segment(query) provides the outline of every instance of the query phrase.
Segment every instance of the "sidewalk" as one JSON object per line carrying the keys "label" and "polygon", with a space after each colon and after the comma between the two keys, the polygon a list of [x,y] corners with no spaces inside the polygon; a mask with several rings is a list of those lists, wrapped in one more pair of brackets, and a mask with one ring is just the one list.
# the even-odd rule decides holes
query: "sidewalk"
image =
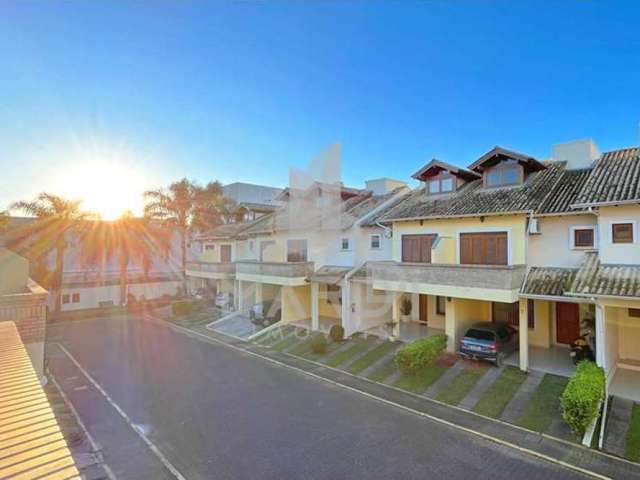
{"label": "sidewalk", "polygon": [[[213,342],[225,344],[302,371],[325,380],[359,392],[399,408],[403,408],[441,423],[447,424],[454,428],[459,428],[499,444],[527,452],[532,455],[558,463],[596,478],[640,479],[640,467],[623,459],[546,435],[537,433],[497,420],[491,419],[457,407],[452,407],[436,401],[386,385],[355,376],[319,363],[268,349],[261,346],[196,327],[190,330],[165,323],[165,325],[196,336],[206,341],[204,336]],[[159,321],[151,317],[151,321]]]}

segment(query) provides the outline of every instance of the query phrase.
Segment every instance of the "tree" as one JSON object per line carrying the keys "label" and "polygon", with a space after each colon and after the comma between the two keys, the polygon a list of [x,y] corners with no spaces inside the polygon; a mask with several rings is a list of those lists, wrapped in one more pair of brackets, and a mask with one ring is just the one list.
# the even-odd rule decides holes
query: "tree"
{"label": "tree", "polygon": [[[55,251],[55,267],[52,282],[52,288],[55,301],[54,312],[60,313],[61,292],[65,252],[69,245],[69,234],[79,227],[86,225],[85,221],[93,217],[93,215],[80,209],[81,201],[68,200],[62,197],[42,192],[32,201],[22,201],[12,204],[11,210],[18,210],[36,218],[35,222],[26,227],[26,234],[18,236],[20,242],[28,239],[31,252],[30,258],[37,258]],[[34,236],[36,241],[32,242]]]}
{"label": "tree", "polygon": [[113,222],[99,222],[82,241],[81,255],[83,264],[104,265],[110,260],[115,258],[118,262],[119,280],[120,287],[119,302],[121,306],[126,305],[129,280],[129,266],[131,262],[141,264],[145,279],[148,279],[154,258],[159,257],[167,258],[170,248],[170,232],[163,228],[153,226],[149,220],[144,218],[135,218],[129,210],[123,214],[120,219]]}
{"label": "tree", "polygon": [[0,211],[0,231],[1,231],[8,227],[10,220],[10,218],[8,212],[4,211]]}
{"label": "tree", "polygon": [[185,291],[187,290],[186,275],[187,245],[191,232],[205,230],[224,222],[219,209],[224,203],[221,184],[217,182],[211,182],[203,187],[183,177],[182,180],[172,183],[165,189],[158,189],[145,192],[145,217],[161,222],[165,227],[178,229],[180,235],[181,247],[181,264]]}

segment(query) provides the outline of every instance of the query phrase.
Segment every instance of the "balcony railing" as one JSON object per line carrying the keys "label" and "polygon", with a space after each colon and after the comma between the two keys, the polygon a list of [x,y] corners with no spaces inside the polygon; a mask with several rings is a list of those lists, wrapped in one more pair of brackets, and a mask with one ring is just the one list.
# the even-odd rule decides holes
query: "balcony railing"
{"label": "balcony railing", "polygon": [[505,290],[515,290],[521,287],[526,271],[526,265],[472,265],[413,263],[385,262],[369,262],[367,266],[367,273],[372,282],[404,282],[461,287],[483,288]]}
{"label": "balcony railing", "polygon": [[239,274],[272,276],[292,278],[301,277],[307,277],[313,273],[314,267],[314,262],[269,262],[247,261],[240,261],[236,263],[236,272]]}
{"label": "balcony railing", "polygon": [[212,273],[233,275],[236,271],[236,264],[229,262],[224,263],[218,262],[186,262],[186,270],[196,272],[205,272]]}

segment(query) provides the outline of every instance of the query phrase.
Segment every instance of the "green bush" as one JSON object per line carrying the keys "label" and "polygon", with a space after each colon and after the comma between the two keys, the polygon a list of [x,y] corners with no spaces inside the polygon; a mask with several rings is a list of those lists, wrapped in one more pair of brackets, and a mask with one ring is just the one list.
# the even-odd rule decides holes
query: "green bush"
{"label": "green bush", "polygon": [[313,338],[311,342],[311,349],[313,353],[320,354],[325,354],[327,350],[327,339],[322,335]]}
{"label": "green bush", "polygon": [[340,325],[335,324],[337,325],[332,325],[329,332],[329,337],[335,342],[342,342],[344,339],[345,332],[343,327]]}
{"label": "green bush", "polygon": [[446,335],[442,334],[418,339],[409,343],[402,347],[396,352],[395,359],[396,365],[402,373],[409,374],[413,374],[431,363],[446,347]]}
{"label": "green bush", "polygon": [[605,391],[605,377],[603,369],[597,366],[594,362],[587,361],[583,361],[578,364],[576,371],[570,380],[561,396],[560,400],[563,418],[578,437],[584,436],[586,430],[593,420],[598,416],[600,402],[604,399]]}
{"label": "green bush", "polygon": [[205,305],[204,301],[200,300],[179,300],[172,303],[172,311],[174,315],[179,316],[184,315],[188,315],[192,313],[197,312],[203,309]]}

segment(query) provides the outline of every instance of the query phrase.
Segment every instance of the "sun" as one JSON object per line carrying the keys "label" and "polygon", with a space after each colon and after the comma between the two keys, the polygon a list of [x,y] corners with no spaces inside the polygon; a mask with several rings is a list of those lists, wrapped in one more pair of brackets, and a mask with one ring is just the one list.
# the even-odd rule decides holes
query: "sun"
{"label": "sun", "polygon": [[96,161],[68,167],[62,183],[61,192],[66,198],[82,200],[82,209],[98,214],[103,220],[115,220],[127,211],[131,211],[136,215],[140,215],[142,211],[144,184],[142,177],[132,169],[124,165],[109,161]]}

